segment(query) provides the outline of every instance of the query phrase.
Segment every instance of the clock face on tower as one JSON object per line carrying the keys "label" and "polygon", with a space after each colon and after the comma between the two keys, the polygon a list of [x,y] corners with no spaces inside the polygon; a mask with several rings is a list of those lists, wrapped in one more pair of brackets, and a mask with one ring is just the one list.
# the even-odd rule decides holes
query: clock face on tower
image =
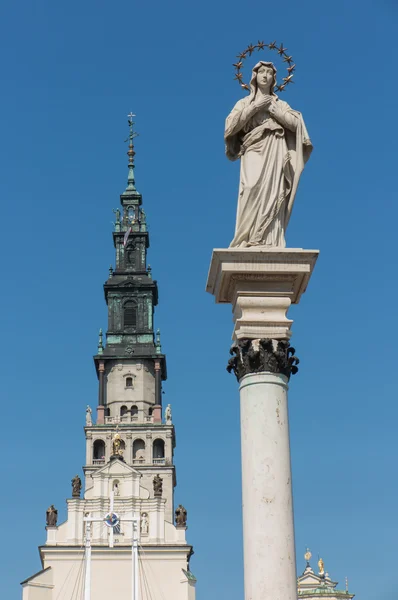
{"label": "clock face on tower", "polygon": [[104,518],[104,524],[108,527],[115,527],[119,522],[119,517],[116,513],[113,512],[107,513]]}

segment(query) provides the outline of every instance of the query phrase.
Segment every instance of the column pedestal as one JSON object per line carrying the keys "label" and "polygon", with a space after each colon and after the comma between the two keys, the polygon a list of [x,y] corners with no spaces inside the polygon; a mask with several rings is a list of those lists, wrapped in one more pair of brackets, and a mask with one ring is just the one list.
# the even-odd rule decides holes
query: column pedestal
{"label": "column pedestal", "polygon": [[287,311],[291,304],[298,304],[302,295],[305,291],[319,253],[318,250],[249,247],[251,248],[213,249],[206,290],[214,295],[217,303],[228,303],[232,305],[234,325],[233,340],[263,338],[288,340],[291,335],[292,320],[287,318]]}
{"label": "column pedestal", "polygon": [[51,527],[53,526],[46,526],[47,534],[46,546],[47,545],[56,545],[58,528],[57,526]]}
{"label": "column pedestal", "polygon": [[153,413],[152,411],[153,419],[153,423],[157,423],[158,424],[162,422],[162,406],[158,404],[157,404],[153,406]]}
{"label": "column pedestal", "polygon": [[287,392],[290,375],[297,372],[298,360],[290,343],[292,321],[286,316],[289,305],[298,303],[307,286],[319,252],[315,250],[252,247],[241,249],[217,249],[213,251],[206,290],[214,295],[217,303],[231,303],[234,326],[230,361],[227,368],[235,373],[240,385],[244,571],[245,600],[297,600],[297,589],[289,437]]}

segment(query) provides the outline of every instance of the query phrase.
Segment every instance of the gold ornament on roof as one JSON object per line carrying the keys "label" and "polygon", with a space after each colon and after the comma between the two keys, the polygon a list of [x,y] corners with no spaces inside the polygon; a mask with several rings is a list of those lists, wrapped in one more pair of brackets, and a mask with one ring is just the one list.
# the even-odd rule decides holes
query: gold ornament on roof
{"label": "gold ornament on roof", "polygon": [[309,549],[310,548],[307,548],[306,553],[305,552],[304,557],[307,563],[309,563],[310,560],[312,556],[312,554]]}
{"label": "gold ornament on roof", "polygon": [[277,92],[283,92],[287,85],[294,82],[292,81],[296,67],[292,56],[287,53],[287,49],[281,44],[278,48],[276,41],[267,44],[263,41],[258,41],[256,45],[251,44],[242,52],[237,55],[238,62],[232,64],[235,68],[235,75],[234,79],[237,80],[242,88],[249,91],[250,89],[248,84],[244,83],[242,70],[244,62],[243,62],[249,55],[250,57],[257,48],[258,51],[267,49],[276,51],[283,59],[283,60],[287,65],[287,76],[283,78],[283,83],[274,87]]}
{"label": "gold ornament on roof", "polygon": [[120,434],[117,430],[112,440],[112,443],[113,455],[116,456],[118,455],[121,456],[123,455],[122,444],[122,440]]}
{"label": "gold ornament on roof", "polygon": [[324,562],[322,558],[320,558],[318,562],[319,573],[320,575],[324,575],[325,570],[324,569]]}

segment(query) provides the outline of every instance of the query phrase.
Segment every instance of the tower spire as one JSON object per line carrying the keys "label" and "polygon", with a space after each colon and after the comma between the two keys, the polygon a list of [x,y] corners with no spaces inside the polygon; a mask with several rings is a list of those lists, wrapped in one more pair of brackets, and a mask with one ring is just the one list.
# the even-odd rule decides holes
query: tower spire
{"label": "tower spire", "polygon": [[129,148],[127,154],[129,158],[128,167],[128,176],[126,192],[128,190],[136,191],[135,185],[134,168],[134,159],[135,153],[133,139],[139,135],[138,133],[134,131],[134,127],[135,123],[133,119],[136,115],[131,112],[128,114],[129,136],[128,140],[129,142]]}

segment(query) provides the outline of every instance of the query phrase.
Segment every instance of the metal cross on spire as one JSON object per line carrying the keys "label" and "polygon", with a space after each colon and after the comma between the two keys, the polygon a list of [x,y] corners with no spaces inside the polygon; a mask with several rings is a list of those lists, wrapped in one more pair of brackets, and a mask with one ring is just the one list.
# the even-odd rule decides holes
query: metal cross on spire
{"label": "metal cross on spire", "polygon": [[127,115],[128,119],[128,123],[130,131],[128,139],[129,143],[129,148],[127,154],[129,157],[128,170],[128,184],[126,189],[136,191],[135,185],[134,170],[134,158],[135,154],[133,141],[139,134],[134,131],[134,127],[135,123],[133,119],[136,115],[131,112]]}

